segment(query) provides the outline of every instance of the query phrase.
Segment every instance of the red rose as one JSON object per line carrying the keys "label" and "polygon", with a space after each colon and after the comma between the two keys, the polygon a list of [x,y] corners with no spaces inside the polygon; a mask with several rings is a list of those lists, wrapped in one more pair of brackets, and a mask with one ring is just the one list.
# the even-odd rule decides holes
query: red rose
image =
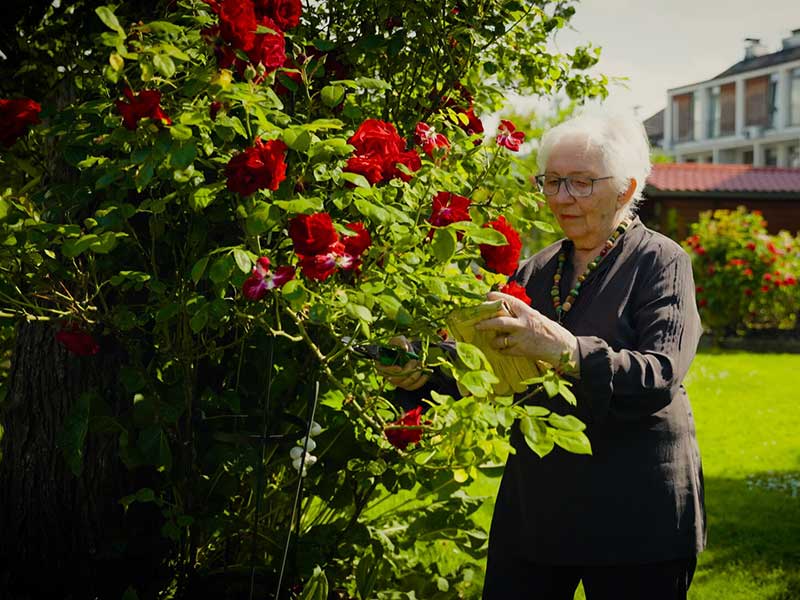
{"label": "red rose", "polygon": [[161,94],[159,90],[144,90],[135,95],[131,89],[126,87],[123,91],[123,95],[128,99],[128,103],[118,100],[115,103],[118,110],[123,115],[123,125],[130,130],[136,130],[139,120],[143,118],[149,118],[167,125],[173,124],[171,120],[164,112],[160,106]]}
{"label": "red rose", "polygon": [[753,273],[752,269],[748,268],[747,268],[743,270],[742,274],[750,278],[753,274]]}
{"label": "red rose", "polygon": [[368,119],[363,122],[352,136],[348,139],[348,143],[356,148],[355,154],[359,155],[392,157],[398,155],[405,150],[405,140],[399,136],[393,124],[375,119]]}
{"label": "red rose", "polygon": [[14,144],[17,140],[25,134],[29,125],[37,124],[41,122],[38,115],[41,111],[41,107],[39,103],[27,98],[20,98],[18,99],[0,99],[0,142],[7,148]]}
{"label": "red rose", "polygon": [[416,444],[422,439],[422,431],[420,425],[423,406],[419,406],[410,411],[404,413],[400,419],[392,423],[384,431],[388,441],[397,448],[403,450],[410,444]]}
{"label": "red rose", "polygon": [[782,251],[778,249],[772,241],[771,241],[767,243],[767,248],[771,254],[775,255],[779,255],[784,253]]}
{"label": "red rose", "polygon": [[765,293],[770,291],[771,287],[767,285],[763,285],[761,288],[761,291]]}
{"label": "red rose", "polygon": [[747,296],[751,296],[753,292],[752,293],[752,289],[748,288],[745,288],[744,290],[744,294]]}
{"label": "red rose", "polygon": [[257,137],[253,146],[232,157],[225,168],[228,189],[245,197],[260,189],[277,190],[280,184],[286,177],[286,166],[285,158],[287,147],[282,140],[271,140],[264,142]]}
{"label": "red rose", "polygon": [[411,175],[406,174],[397,167],[398,163],[402,164],[409,170],[413,172],[421,168],[421,161],[418,154],[414,151],[405,151],[405,140],[399,136],[394,126],[390,123],[374,119],[366,119],[347,142],[355,147],[355,153],[348,161],[345,171],[354,172],[364,175],[372,184],[398,177],[406,181],[411,180]]}
{"label": "red rose", "polygon": [[410,171],[415,172],[421,168],[421,160],[416,151],[410,150],[393,157],[389,157],[386,162],[384,168],[384,178],[390,179],[397,177],[405,181],[410,181],[413,176],[402,171],[396,166],[398,163],[403,165]]}
{"label": "red rose", "polygon": [[797,284],[797,280],[795,277],[790,275],[785,278],[784,283],[787,285],[795,285]]}
{"label": "red rose", "polygon": [[442,154],[446,154],[450,147],[450,143],[445,135],[436,132],[434,128],[423,122],[421,122],[416,125],[414,137],[416,144],[422,147],[423,150],[430,158],[434,158],[434,153],[437,149],[441,149]]}
{"label": "red rose", "polygon": [[221,0],[216,11],[219,18],[219,36],[236,50],[248,51],[253,47],[256,37],[257,23],[256,16],[252,0]]}
{"label": "red rose", "polygon": [[334,228],[330,215],[326,213],[317,213],[310,215],[301,214],[289,221],[289,235],[292,240],[295,252],[302,256],[309,256],[322,254],[329,252],[334,243],[339,242],[339,236]]}
{"label": "red rose", "polygon": [[298,25],[302,11],[301,0],[254,0],[255,9],[258,15],[268,17],[275,21],[282,30],[292,29]]}
{"label": "red rose", "polygon": [[[304,276],[314,280],[323,281],[333,274],[337,266],[337,260],[340,255],[337,251],[332,251],[324,254],[318,254],[311,256],[300,256],[300,265]],[[333,246],[342,246],[338,243]],[[338,247],[333,250],[338,250]]]}
{"label": "red rose", "polygon": [[[254,65],[263,65],[264,69],[264,75],[270,73],[283,66],[286,60],[285,47],[285,40],[283,32],[273,20],[267,17],[261,17],[259,24],[274,31],[276,33],[265,33],[256,35],[253,45],[246,53]],[[263,75],[255,78],[254,82],[258,83],[263,79]],[[243,67],[239,67],[243,72]]]}
{"label": "red rose", "polygon": [[747,249],[751,251],[754,251],[756,248],[756,244],[753,242],[748,242],[746,245]]}
{"label": "red rose", "polygon": [[273,274],[270,274],[270,260],[266,257],[260,257],[257,261],[250,276],[243,284],[242,288],[243,294],[248,300],[260,300],[269,291],[273,289],[278,289],[295,277],[295,267],[287,266],[278,267]]}
{"label": "red rose", "polygon": [[[434,196],[432,212],[428,220],[433,226],[440,227],[444,227],[452,223],[472,220],[469,213],[470,199],[459,195],[446,192],[439,192]],[[428,233],[428,238],[433,237],[434,229]],[[463,236],[462,232],[457,232],[459,239]]]}
{"label": "red rose", "polygon": [[64,326],[55,336],[56,340],[64,346],[71,353],[81,356],[87,356],[96,355],[99,351],[100,347],[91,334],[81,329],[77,323],[71,323]]}
{"label": "red rose", "polygon": [[502,215],[496,220],[485,224],[484,227],[490,227],[503,234],[508,242],[505,245],[499,246],[484,244],[479,245],[481,255],[485,262],[486,268],[491,271],[508,275],[512,275],[517,268],[521,250],[521,240],[519,235]]}
{"label": "red rose", "polygon": [[[459,111],[467,117],[468,122],[465,124],[459,120],[459,126],[469,135],[482,134],[484,131],[483,123],[474,112],[474,110],[471,106],[470,109]],[[476,140],[476,144],[480,143],[480,140]]]}
{"label": "red rose", "polygon": [[763,279],[767,281],[771,281],[772,279],[772,274],[770,273],[766,273],[763,275]]}
{"label": "red rose", "polygon": [[503,146],[508,149],[515,152],[519,151],[521,143],[524,141],[525,134],[520,131],[516,131],[516,126],[510,120],[501,120],[501,124],[499,128],[496,140],[498,145]]}
{"label": "red rose", "polygon": [[714,274],[716,270],[714,265],[709,265],[707,268],[707,272],[709,275],[713,275]]}
{"label": "red rose", "polygon": [[215,121],[218,114],[222,107],[222,103],[217,101],[212,101],[209,107],[209,115],[212,121]]}
{"label": "red rose", "polygon": [[348,235],[342,239],[344,247],[344,253],[357,258],[361,256],[371,245],[371,238],[369,233],[362,222],[349,223],[346,227],[355,233],[355,235]]}
{"label": "red rose", "polygon": [[527,294],[525,288],[516,282],[511,281],[500,288],[499,292],[510,295],[524,302],[529,305],[531,304],[531,299]]}
{"label": "red rose", "polygon": [[362,175],[373,185],[383,181],[384,162],[380,157],[375,157],[357,156],[355,155],[350,157],[344,170],[350,172]]}
{"label": "red rose", "polygon": [[747,263],[743,259],[733,258],[729,260],[729,264],[733,266],[742,266],[746,264]]}
{"label": "red rose", "polygon": [[701,293],[705,290],[704,289],[703,287],[698,285],[697,287],[696,285],[696,293]]}
{"label": "red rose", "polygon": [[699,246],[695,247],[695,252],[699,255],[704,255],[706,252],[705,248],[702,246]]}
{"label": "red rose", "polygon": [[699,308],[700,307],[704,307],[707,306],[708,302],[707,299],[700,299],[698,303]]}

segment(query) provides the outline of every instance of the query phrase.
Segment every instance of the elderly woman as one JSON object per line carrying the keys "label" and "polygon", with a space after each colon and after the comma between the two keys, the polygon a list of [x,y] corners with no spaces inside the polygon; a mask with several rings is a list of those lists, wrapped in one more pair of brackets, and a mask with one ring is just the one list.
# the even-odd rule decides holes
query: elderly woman
{"label": "elderly woman", "polygon": [[[495,331],[494,346],[507,354],[555,363],[567,351],[576,365],[572,375],[577,408],[557,399],[538,398],[534,401],[560,414],[574,414],[586,423],[593,451],[592,456],[571,454],[558,447],[541,459],[528,448],[517,426],[510,437],[517,454],[509,456],[494,509],[483,598],[487,600],[571,599],[581,579],[588,599],[672,600],[685,599],[705,537],[702,471],[689,399],[682,383],[693,358],[701,332],[690,260],[677,243],[645,227],[633,212],[650,169],[648,144],[641,124],[632,119],[584,115],[558,125],[544,136],[538,156],[541,173],[536,179],[566,237],[523,262],[512,278],[525,287],[532,306],[506,295],[491,292],[489,300],[505,299],[513,314],[481,321],[476,327]],[[391,378],[402,388],[413,391],[427,382],[418,373]]]}

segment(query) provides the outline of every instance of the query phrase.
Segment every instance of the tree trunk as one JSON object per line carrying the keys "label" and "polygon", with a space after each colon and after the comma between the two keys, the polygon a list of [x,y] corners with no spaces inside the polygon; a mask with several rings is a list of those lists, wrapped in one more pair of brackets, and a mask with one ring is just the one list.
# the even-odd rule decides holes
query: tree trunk
{"label": "tree trunk", "polygon": [[0,597],[14,599],[47,597],[58,598],[118,598],[130,583],[142,592],[147,583],[157,581],[154,571],[164,548],[158,530],[160,517],[152,505],[132,505],[126,516],[118,500],[138,488],[117,456],[117,434],[87,434],[80,477],[71,472],[57,443],[66,418],[81,393],[94,390],[117,416],[123,411],[127,400],[118,379],[123,353],[112,341],[102,340],[99,354],[86,358],[69,354],[55,339],[53,325],[41,323],[23,323],[18,327],[9,380],[9,392],[1,414],[5,431],[0,448]]}

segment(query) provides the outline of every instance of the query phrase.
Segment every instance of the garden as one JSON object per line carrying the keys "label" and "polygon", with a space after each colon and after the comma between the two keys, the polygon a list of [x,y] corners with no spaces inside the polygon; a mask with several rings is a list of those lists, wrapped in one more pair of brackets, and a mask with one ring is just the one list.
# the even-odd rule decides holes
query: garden
{"label": "garden", "polygon": [[[600,56],[591,44],[559,55],[547,43],[580,8],[571,2],[496,0],[474,3],[446,1],[154,0],[117,4],[82,0],[70,3],[37,1],[14,8],[1,33],[10,43],[0,85],[0,532],[0,589],[3,597],[393,599],[479,598],[491,508],[514,422],[521,422],[526,444],[541,457],[558,447],[578,454],[592,451],[582,423],[502,394],[490,364],[478,347],[461,343],[454,355],[443,350],[447,315],[482,301],[491,289],[524,297],[524,290],[507,282],[520,260],[559,236],[530,179],[537,131],[532,118],[506,115],[488,129],[510,93],[586,100],[606,96],[606,78],[586,74]],[[710,550],[702,557],[693,590],[696,598],[790,598],[800,594],[797,417],[791,399],[796,356],[707,351],[697,357],[688,382],[706,468]],[[704,215],[684,245],[693,258],[700,312],[713,338],[797,332],[799,240],[788,234],[769,236],[759,215],[742,211]],[[366,351],[399,335],[413,339],[426,368],[457,380],[460,396],[437,394],[415,407],[400,403]],[[529,383],[539,391],[575,402],[560,365],[551,365]]]}

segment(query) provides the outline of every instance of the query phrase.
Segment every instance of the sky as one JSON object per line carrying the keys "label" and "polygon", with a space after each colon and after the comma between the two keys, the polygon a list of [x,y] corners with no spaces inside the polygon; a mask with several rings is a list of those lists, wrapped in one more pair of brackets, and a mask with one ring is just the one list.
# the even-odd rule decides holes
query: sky
{"label": "sky", "polygon": [[[572,30],[560,30],[552,43],[552,49],[568,53],[577,45],[589,42],[602,47],[601,60],[592,72],[629,78],[624,87],[612,85],[606,104],[611,110],[632,110],[644,120],[665,106],[667,89],[710,79],[744,57],[745,37],[759,38],[770,52],[780,50],[782,38],[789,36],[792,29],[800,29],[800,0],[582,0],[576,4],[576,13],[570,22]],[[541,106],[535,99],[517,99],[512,102],[517,110]]]}

